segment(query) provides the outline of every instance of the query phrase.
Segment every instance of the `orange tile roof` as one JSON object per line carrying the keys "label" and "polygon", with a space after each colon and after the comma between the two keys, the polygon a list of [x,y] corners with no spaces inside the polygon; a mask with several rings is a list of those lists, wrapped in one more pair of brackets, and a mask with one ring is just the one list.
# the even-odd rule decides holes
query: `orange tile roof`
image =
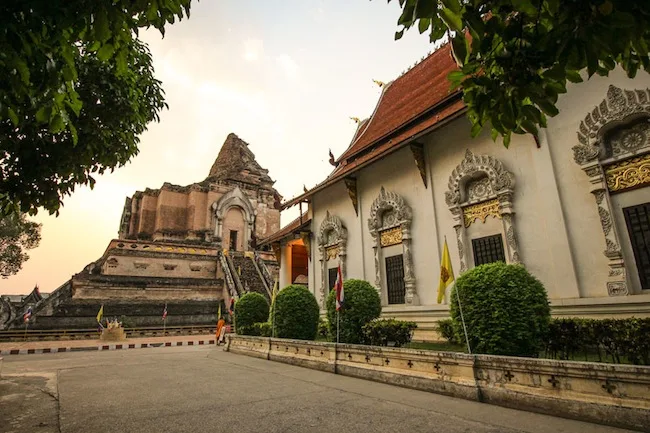
{"label": "orange tile roof", "polygon": [[338,165],[328,177],[309,191],[284,203],[281,208],[287,208],[307,199],[314,193],[338,181],[357,170],[399,149],[413,139],[457,117],[465,111],[466,107],[462,101],[460,91],[452,91],[450,83],[446,78],[448,74],[458,68],[451,53],[450,44],[445,44],[409,71],[385,87],[371,118],[362,122],[357,130],[349,147],[337,160]]}

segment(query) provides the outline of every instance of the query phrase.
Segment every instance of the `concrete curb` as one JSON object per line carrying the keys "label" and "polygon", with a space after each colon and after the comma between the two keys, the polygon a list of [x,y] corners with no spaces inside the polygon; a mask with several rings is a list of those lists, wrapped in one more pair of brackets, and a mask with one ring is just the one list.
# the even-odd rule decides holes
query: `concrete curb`
{"label": "concrete curb", "polygon": [[201,340],[179,341],[172,342],[134,343],[107,344],[87,346],[77,347],[58,347],[34,349],[9,349],[0,351],[0,355],[5,356],[11,355],[42,354],[68,352],[91,351],[120,350],[160,347],[176,347],[183,346],[206,345],[212,345],[216,343],[213,338],[208,340]]}

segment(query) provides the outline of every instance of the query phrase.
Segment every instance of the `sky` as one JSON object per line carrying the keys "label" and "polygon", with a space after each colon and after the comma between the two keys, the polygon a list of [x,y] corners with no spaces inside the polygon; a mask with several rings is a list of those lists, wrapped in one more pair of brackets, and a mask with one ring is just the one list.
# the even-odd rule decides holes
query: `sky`
{"label": "sky", "polygon": [[[382,90],[371,80],[392,81],[433,49],[426,36],[410,30],[399,42],[394,40],[400,9],[397,1],[372,0],[203,0],[193,2],[190,18],[168,27],[164,38],[155,30],[140,33],[151,49],[157,78],[162,81],[169,109],[161,112],[160,123],[152,123],[142,136],[138,155],[125,166],[98,178],[93,190],[82,186],[65,199],[58,218],[42,211],[33,219],[42,224],[42,239],[39,247],[28,252],[30,258],[17,275],[0,280],[0,294],[28,294],[36,284],[45,293],[53,291],[88,264],[100,258],[111,239],[116,238],[125,198],[144,188],[159,188],[164,182],[185,185],[204,180],[228,133],[233,132],[248,143],[258,162],[276,182],[275,187],[286,200],[324,180],[332,168],[327,161],[329,148],[337,157],[346,149],[357,126],[349,117],[367,118],[371,115]],[[298,214],[293,210],[282,215],[282,225],[287,223]]]}

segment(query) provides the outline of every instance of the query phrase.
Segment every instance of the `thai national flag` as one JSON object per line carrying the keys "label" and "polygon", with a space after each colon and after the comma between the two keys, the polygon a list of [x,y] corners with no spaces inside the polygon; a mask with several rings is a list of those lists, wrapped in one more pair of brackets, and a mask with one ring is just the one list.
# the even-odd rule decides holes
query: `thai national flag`
{"label": "thai national flag", "polygon": [[167,311],[167,304],[165,304],[164,311],[163,310],[162,320],[165,320],[167,316],[168,312]]}
{"label": "thai national flag", "polygon": [[342,276],[341,265],[339,264],[337,271],[337,279],[334,287],[336,294],[336,311],[339,311],[343,305],[344,299],[343,277]]}
{"label": "thai national flag", "polygon": [[32,307],[28,307],[27,311],[25,312],[23,317],[25,323],[29,322],[30,319],[32,315]]}

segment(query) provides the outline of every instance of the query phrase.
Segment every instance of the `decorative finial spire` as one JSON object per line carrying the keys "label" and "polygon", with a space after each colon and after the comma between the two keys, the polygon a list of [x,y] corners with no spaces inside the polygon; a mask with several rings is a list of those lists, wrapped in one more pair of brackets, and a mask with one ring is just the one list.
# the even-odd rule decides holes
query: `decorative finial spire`
{"label": "decorative finial spire", "polygon": [[336,167],[337,165],[333,154],[330,148],[329,153],[329,162],[332,166]]}
{"label": "decorative finial spire", "polygon": [[381,81],[373,79],[372,81],[381,88],[384,88],[382,87],[386,84],[382,81]]}
{"label": "decorative finial spire", "polygon": [[304,183],[303,185],[303,189],[304,193],[307,193],[308,191],[308,189],[305,185]]}
{"label": "decorative finial spire", "polygon": [[360,119],[357,117],[350,117],[350,119],[354,121],[357,125],[358,124],[360,123]]}

